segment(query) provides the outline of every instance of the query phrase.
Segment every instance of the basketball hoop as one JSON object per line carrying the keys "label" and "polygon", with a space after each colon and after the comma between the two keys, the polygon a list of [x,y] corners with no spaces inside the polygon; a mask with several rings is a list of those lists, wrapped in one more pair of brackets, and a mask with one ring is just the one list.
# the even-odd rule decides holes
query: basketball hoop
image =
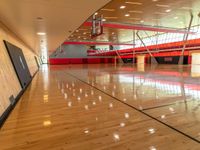
{"label": "basketball hoop", "polygon": [[92,16],[92,25],[91,38],[94,38],[101,35],[102,33],[103,35],[103,21],[102,20],[103,16],[102,16],[98,18],[97,17],[95,14]]}

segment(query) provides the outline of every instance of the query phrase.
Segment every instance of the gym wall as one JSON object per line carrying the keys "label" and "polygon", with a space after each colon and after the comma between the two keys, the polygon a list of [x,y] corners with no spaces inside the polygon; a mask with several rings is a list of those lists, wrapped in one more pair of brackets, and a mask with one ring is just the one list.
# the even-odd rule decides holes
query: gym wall
{"label": "gym wall", "polygon": [[33,51],[29,48],[13,33],[2,23],[0,21],[0,118],[2,115],[7,109],[10,105],[10,101],[9,98],[13,95],[14,98],[16,98],[22,89],[20,85],[20,83],[18,79],[10,58],[6,48],[3,40],[5,40],[22,49],[26,61],[31,75],[33,76],[36,72],[38,69],[34,56],[36,56]]}

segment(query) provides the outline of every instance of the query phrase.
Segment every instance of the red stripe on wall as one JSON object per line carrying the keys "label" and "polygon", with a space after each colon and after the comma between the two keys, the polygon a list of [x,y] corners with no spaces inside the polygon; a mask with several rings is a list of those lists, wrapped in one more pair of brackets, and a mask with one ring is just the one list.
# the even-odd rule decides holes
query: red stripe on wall
{"label": "red stripe on wall", "polygon": [[[181,50],[183,46],[183,41],[179,42],[175,42],[163,44],[147,46],[147,47],[150,51],[157,50],[155,49],[163,50],[167,49],[172,50],[176,48],[176,49],[179,48]],[[167,52],[161,52],[155,53],[152,55],[159,56],[180,56],[180,51],[167,51],[169,52],[165,51]],[[131,49],[119,50],[117,51],[121,54],[126,53],[132,53],[133,51],[133,50],[137,52],[144,52],[142,51],[146,52],[146,48],[144,47],[139,47],[137,48]],[[194,48],[195,51],[195,47],[196,47],[200,46],[200,39],[195,39],[193,40],[188,40],[187,44],[187,48],[190,47]],[[98,54],[92,55],[95,56],[117,56],[116,51],[108,51],[110,52],[106,52]],[[184,54],[185,55],[189,55],[188,50],[186,50]],[[130,56],[133,54],[128,54],[125,56]],[[197,50],[199,50],[198,48]]]}
{"label": "red stripe on wall", "polygon": [[107,63],[114,63],[114,58],[50,58],[49,61],[50,65],[58,65],[73,64],[92,64]]}

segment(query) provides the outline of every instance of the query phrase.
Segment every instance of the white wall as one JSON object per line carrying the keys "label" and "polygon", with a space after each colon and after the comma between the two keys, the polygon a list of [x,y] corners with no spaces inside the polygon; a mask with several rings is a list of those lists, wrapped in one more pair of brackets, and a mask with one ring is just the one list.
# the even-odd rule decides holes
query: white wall
{"label": "white wall", "polygon": [[[89,48],[88,46],[84,45],[62,45],[61,49],[59,48],[57,48],[57,49],[54,53],[50,55],[50,58],[102,58],[100,57],[105,58],[104,56],[87,56],[87,51]],[[109,58],[109,56],[106,56],[106,58]]]}

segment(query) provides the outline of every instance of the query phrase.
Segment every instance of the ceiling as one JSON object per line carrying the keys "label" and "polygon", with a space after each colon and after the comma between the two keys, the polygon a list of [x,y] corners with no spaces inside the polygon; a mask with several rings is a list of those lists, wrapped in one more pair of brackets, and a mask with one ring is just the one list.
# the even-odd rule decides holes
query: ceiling
{"label": "ceiling", "polygon": [[[61,43],[65,41],[70,34],[74,31],[92,14],[111,0],[0,0],[0,20],[10,29],[16,34],[33,50],[38,54],[40,54],[42,50],[47,50],[50,52],[55,50]],[[41,34],[43,35],[36,35]]]}
{"label": "ceiling", "polygon": [[[190,11],[194,16],[194,20],[193,18],[192,26],[200,24],[200,19],[198,15],[200,10],[200,0],[113,0],[97,12],[99,17],[102,15],[104,23],[119,23],[124,24],[145,26],[154,27],[160,27],[182,29],[188,27],[190,19]],[[127,43],[133,40],[133,30],[128,29],[124,29],[104,28],[104,34],[93,39],[91,39],[91,27],[87,27],[82,25],[79,29],[72,34],[69,39],[71,41],[103,41],[118,42]],[[158,33],[157,32],[147,31],[149,37]],[[91,17],[86,21],[91,21],[92,19]],[[143,37],[147,36],[145,33]]]}

